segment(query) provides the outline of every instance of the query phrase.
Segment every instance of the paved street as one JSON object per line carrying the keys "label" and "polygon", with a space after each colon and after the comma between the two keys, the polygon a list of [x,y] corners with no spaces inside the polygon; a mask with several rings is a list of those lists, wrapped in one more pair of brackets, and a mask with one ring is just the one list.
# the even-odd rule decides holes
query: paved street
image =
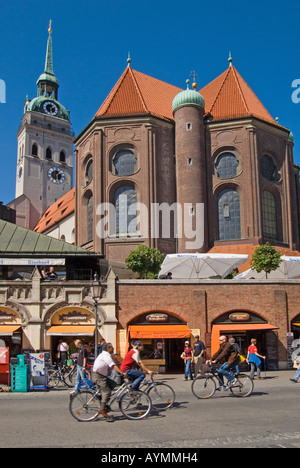
{"label": "paved street", "polygon": [[255,391],[251,397],[242,399],[230,396],[228,392],[217,393],[211,400],[197,400],[191,392],[191,382],[184,382],[181,375],[169,375],[164,378],[176,391],[176,402],[175,407],[159,414],[153,413],[147,419],[139,421],[124,420],[120,412],[114,412],[115,420],[112,424],[100,420],[88,423],[79,423],[70,414],[68,409],[69,399],[69,390],[59,389],[50,392],[14,393],[0,393],[0,410],[1,432],[0,447],[66,447],[141,448],[152,449],[159,448],[180,449],[210,447],[237,447],[300,448],[300,430],[298,405],[300,393],[300,384],[293,384],[289,379],[294,375],[294,371],[282,371],[280,372],[268,372],[266,380],[255,381]]}

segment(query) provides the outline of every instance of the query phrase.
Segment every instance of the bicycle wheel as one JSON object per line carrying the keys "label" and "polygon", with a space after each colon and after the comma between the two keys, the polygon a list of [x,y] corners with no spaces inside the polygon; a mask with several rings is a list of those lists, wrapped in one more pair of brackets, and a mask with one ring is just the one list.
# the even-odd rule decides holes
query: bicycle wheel
{"label": "bicycle wheel", "polygon": [[142,391],[136,390],[129,390],[122,395],[119,402],[119,406],[121,411],[126,418],[136,420],[142,419],[146,417],[149,413],[151,409],[152,405],[150,397],[146,393]]}
{"label": "bicycle wheel", "polygon": [[252,394],[254,388],[254,384],[252,380],[248,375],[245,374],[241,374],[236,377],[237,381],[230,387],[230,390],[232,394],[238,397],[246,397]]}
{"label": "bicycle wheel", "polygon": [[161,382],[157,382],[149,387],[149,388],[146,392],[150,398],[152,403],[152,407],[158,410],[164,410],[170,408],[173,404],[175,400],[175,392],[170,386],[166,384]]}
{"label": "bicycle wheel", "polygon": [[77,420],[81,422],[86,422],[94,420],[99,416],[99,412],[101,403],[101,398],[95,395],[95,393],[90,391],[80,391],[71,397],[69,405],[69,409],[72,416]]}
{"label": "bicycle wheel", "polygon": [[215,380],[211,377],[202,375],[193,380],[192,387],[192,391],[195,396],[200,399],[207,399],[213,396],[216,390],[216,385]]}
{"label": "bicycle wheel", "polygon": [[57,370],[52,369],[48,369],[47,372],[47,388],[51,389],[56,388],[60,381],[59,371]]}

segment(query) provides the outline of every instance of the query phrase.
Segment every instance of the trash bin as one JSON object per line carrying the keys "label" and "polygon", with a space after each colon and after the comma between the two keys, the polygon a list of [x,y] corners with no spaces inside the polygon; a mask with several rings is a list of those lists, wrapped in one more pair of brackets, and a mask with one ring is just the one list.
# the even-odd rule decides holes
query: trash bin
{"label": "trash bin", "polygon": [[27,392],[28,390],[28,366],[26,365],[12,365],[11,368],[11,391],[14,392]]}

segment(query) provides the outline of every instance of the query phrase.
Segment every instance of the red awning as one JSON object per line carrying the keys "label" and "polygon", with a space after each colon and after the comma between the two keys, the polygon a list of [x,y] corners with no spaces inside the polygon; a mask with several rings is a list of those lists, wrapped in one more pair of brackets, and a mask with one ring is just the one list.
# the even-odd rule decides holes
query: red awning
{"label": "red awning", "polygon": [[191,334],[191,329],[184,325],[142,325],[140,326],[130,326],[129,328],[130,338],[143,339],[155,339],[186,338],[190,338]]}

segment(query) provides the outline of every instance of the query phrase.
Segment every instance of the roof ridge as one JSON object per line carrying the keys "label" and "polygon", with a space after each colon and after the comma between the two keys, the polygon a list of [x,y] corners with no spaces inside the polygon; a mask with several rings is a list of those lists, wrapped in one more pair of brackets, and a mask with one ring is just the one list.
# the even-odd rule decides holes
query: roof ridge
{"label": "roof ridge", "polygon": [[223,79],[221,84],[216,94],[215,98],[212,103],[209,110],[207,111],[210,112],[212,110],[221,92],[221,91],[225,84],[225,82],[227,78],[229,72],[229,68],[224,72],[223,73],[225,74],[224,79]]}
{"label": "roof ridge", "polygon": [[[230,65],[229,70],[231,67],[233,71],[233,75],[237,84],[240,94],[246,109],[249,114],[251,114],[250,110],[243,92],[241,86],[240,82],[239,81],[238,76],[240,76],[236,68],[232,65]],[[247,86],[249,85],[246,82]]]}
{"label": "roof ridge", "polygon": [[129,69],[138,93],[142,103],[143,108],[145,109],[146,113],[149,113],[149,110],[147,106],[139,86],[137,80],[133,72],[136,71],[130,68],[132,67],[128,66]]}

